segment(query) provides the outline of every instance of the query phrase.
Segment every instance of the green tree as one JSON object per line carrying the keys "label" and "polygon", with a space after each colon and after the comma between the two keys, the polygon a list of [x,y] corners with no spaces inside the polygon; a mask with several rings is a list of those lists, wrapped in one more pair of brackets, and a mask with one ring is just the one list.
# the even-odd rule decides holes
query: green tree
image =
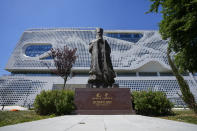
{"label": "green tree", "polygon": [[[149,12],[158,12],[160,9],[163,16],[163,18],[159,24],[159,30],[161,34],[163,39],[166,39],[170,38],[169,41],[169,45],[172,50],[176,53],[175,58],[175,63],[179,71],[184,71],[188,70],[191,72],[197,72],[197,50],[197,0],[151,0],[149,1],[153,2],[150,8]],[[159,7],[161,6],[162,8]]]}
{"label": "green tree", "polygon": [[195,99],[193,95],[190,90],[189,86],[182,76],[181,75],[173,62],[170,56],[171,50],[168,46],[167,54],[169,65],[171,66],[173,73],[175,76],[177,80],[180,87],[181,93],[182,91],[182,95],[181,97],[191,110],[192,108],[197,115],[197,102],[196,104]]}
{"label": "green tree", "polygon": [[[159,31],[163,39],[169,41],[169,44],[167,54],[169,63],[176,78],[179,84],[183,96],[182,97],[186,104],[197,113],[197,105],[195,101],[194,97],[190,90],[188,85],[181,75],[180,76],[180,72],[189,70],[191,72],[196,72],[197,70],[197,50],[197,0],[151,0],[149,1],[153,2],[148,13],[150,12],[154,12],[158,13],[160,9],[163,16],[163,18],[159,24]],[[171,51],[173,51],[177,54],[174,55],[175,59],[175,65],[171,59],[170,54]],[[159,8],[162,7],[161,9]]]}

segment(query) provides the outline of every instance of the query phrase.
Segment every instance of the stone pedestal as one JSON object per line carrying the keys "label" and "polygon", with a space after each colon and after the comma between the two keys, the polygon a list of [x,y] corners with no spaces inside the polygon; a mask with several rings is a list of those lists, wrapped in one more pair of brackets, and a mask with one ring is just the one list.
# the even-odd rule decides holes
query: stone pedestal
{"label": "stone pedestal", "polygon": [[79,114],[103,114],[134,114],[134,112],[132,108],[131,97],[129,88],[82,88],[76,88],[75,91],[75,104],[77,108],[76,113]]}

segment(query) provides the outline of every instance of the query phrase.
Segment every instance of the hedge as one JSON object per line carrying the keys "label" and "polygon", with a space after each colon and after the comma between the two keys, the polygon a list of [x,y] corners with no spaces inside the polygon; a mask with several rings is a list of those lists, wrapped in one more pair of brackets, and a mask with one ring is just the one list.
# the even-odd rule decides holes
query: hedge
{"label": "hedge", "polygon": [[36,112],[41,115],[46,115],[55,114],[57,115],[70,114],[74,111],[75,107],[74,102],[74,92],[69,90],[51,90],[49,91],[43,91],[39,94],[37,95],[34,103],[34,107]]}
{"label": "hedge", "polygon": [[166,95],[162,92],[145,91],[141,91],[139,92],[136,91],[132,92],[132,97],[135,110],[137,114],[156,116],[161,115],[166,115],[172,112],[171,110],[173,106],[173,104],[167,99]]}

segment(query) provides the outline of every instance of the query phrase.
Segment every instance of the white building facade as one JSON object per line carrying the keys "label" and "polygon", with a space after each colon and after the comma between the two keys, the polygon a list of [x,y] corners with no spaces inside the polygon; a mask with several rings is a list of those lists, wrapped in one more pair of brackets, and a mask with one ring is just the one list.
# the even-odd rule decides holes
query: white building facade
{"label": "white building facade", "polygon": [[[90,55],[88,50],[90,41],[96,38],[96,28],[61,28],[59,29],[32,29],[24,31],[6,66],[7,71],[11,72],[11,75],[4,76],[0,77],[0,105],[4,104],[9,105],[16,105],[27,106],[28,104],[32,105],[37,94],[38,94],[43,90],[52,90],[55,86],[63,84],[63,79],[55,74],[52,74],[52,70],[55,69],[54,62],[48,54],[51,48],[60,48],[66,45],[71,48],[77,48],[77,59],[72,69],[72,73],[66,84],[75,87],[83,87],[87,84],[89,68],[90,68]],[[168,63],[166,53],[168,44],[167,41],[162,40],[160,34],[156,31],[125,30],[104,30],[104,37],[108,42],[112,50],[111,55],[112,63],[117,76],[115,79],[120,88],[129,88],[133,91],[151,90],[156,91],[161,91],[165,92],[168,98],[178,106],[185,105],[177,93],[181,94],[179,86],[171,71],[171,69]],[[184,78],[188,83],[193,94],[197,99],[197,77],[189,73],[187,74],[184,74]]]}

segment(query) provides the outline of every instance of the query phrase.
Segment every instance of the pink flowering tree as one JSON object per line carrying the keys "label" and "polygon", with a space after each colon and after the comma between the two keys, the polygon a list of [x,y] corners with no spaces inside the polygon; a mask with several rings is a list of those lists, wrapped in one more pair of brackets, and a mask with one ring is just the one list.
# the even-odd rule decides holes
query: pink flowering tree
{"label": "pink flowering tree", "polygon": [[64,87],[65,89],[67,79],[71,72],[72,67],[75,62],[77,57],[76,54],[77,48],[73,49],[69,49],[69,47],[67,46],[62,47],[64,48],[52,48],[50,51],[49,55],[53,58],[56,69],[54,72],[55,73],[60,76],[64,79]]}

